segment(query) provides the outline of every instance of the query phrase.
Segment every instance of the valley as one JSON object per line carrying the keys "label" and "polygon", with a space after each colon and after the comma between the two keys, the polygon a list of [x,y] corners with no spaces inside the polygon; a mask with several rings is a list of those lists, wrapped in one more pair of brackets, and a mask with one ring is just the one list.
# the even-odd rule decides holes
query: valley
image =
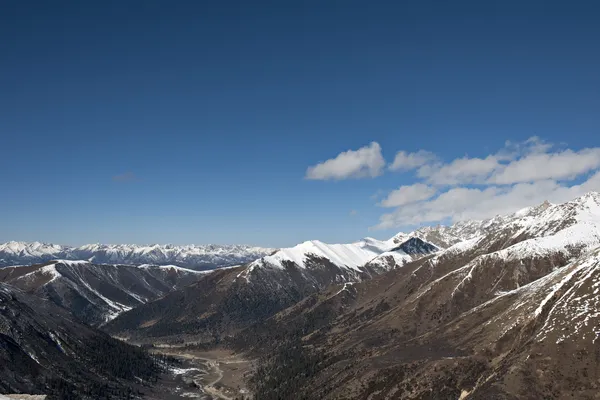
{"label": "valley", "polygon": [[600,400],[600,55],[600,1],[179,1],[87,1],[7,0],[1,6],[0,119],[0,400]]}
{"label": "valley", "polygon": [[5,391],[45,395],[49,398],[94,398],[85,380],[94,375],[94,390],[107,393],[107,398],[263,400],[412,399],[503,399],[572,397],[592,400],[597,390],[600,324],[600,194],[593,192],[562,204],[543,203],[506,215],[444,227],[429,227],[381,240],[366,238],[349,244],[327,244],[316,240],[279,250],[245,264],[201,272],[174,266],[127,266],[63,260],[0,269],[0,337],[3,360],[21,360],[19,372],[6,365],[0,388]]}
{"label": "valley", "polygon": [[[197,398],[232,400],[236,399],[249,398],[249,393],[245,381],[251,370],[251,361],[243,359],[229,351],[225,350],[202,351],[189,349],[184,346],[163,346],[157,345],[151,352],[157,354],[163,354],[181,361],[181,367],[174,367],[170,372],[175,374],[177,385],[181,381],[181,386],[176,386],[175,391],[181,394],[182,398],[195,398],[192,396],[198,396]],[[200,393],[196,393],[184,387],[193,384]]]}

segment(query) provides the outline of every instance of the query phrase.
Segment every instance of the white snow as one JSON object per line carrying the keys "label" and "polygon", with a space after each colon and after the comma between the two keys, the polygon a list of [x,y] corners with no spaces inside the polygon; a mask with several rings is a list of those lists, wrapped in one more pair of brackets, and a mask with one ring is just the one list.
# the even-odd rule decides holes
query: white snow
{"label": "white snow", "polygon": [[477,245],[479,241],[484,237],[479,235],[472,238],[459,242],[448,248],[434,258],[437,258],[443,254],[456,253],[461,253],[471,249]]}
{"label": "white snow", "polygon": [[213,271],[214,270],[209,270],[199,271],[186,268],[175,265],[166,265],[146,264],[142,264],[135,267],[145,269],[157,269],[168,270],[173,269],[177,271],[179,271],[197,274],[205,274]]}
{"label": "white snow", "polygon": [[49,332],[49,335],[51,338],[57,345],[63,354],[64,352],[65,354],[65,350],[62,345],[62,344],[58,338],[53,332]]}
{"label": "white snow", "polygon": [[374,258],[368,262],[368,265],[376,265],[383,268],[387,268],[388,264],[387,260],[391,258],[394,261],[395,267],[400,267],[414,260],[410,255],[409,255],[400,250],[395,251],[387,251],[382,253]]}
{"label": "white snow", "polygon": [[384,242],[372,240],[362,241],[349,244],[327,244],[317,240],[302,243],[294,247],[281,249],[273,255],[264,257],[252,264],[263,262],[276,267],[283,268],[284,266],[283,262],[288,261],[293,262],[301,268],[306,268],[306,259],[311,256],[315,257],[328,259],[334,264],[339,267],[345,267],[359,271],[361,266],[383,252],[387,249],[388,244]]}
{"label": "white snow", "polygon": [[51,275],[51,277],[50,281],[46,282],[46,284],[51,282],[55,280],[61,276],[59,272],[56,269],[55,265],[49,265],[42,267],[40,270],[42,273]]}
{"label": "white snow", "polygon": [[579,222],[552,235],[534,238],[520,242],[497,253],[507,260],[519,259],[527,255],[531,256],[536,255],[543,255],[551,253],[567,252],[568,247],[587,249],[594,248],[600,244],[600,224],[589,222]]}
{"label": "white snow", "polygon": [[187,245],[183,246],[163,245],[137,245],[119,244],[115,245],[105,244],[91,244],[75,247],[41,243],[15,242],[0,243],[0,266],[17,265],[28,265],[57,259],[61,262],[69,260],[85,260],[97,263],[122,264],[136,265],[143,264],[152,264],[205,265],[209,264],[218,266],[237,264],[252,261],[273,252],[275,249],[241,245]]}
{"label": "white snow", "polygon": [[169,367],[169,371],[170,370],[172,374],[177,375],[183,375],[188,373],[198,371],[202,371],[198,368],[185,368]]}
{"label": "white snow", "polygon": [[[79,276],[79,283],[84,287],[92,294],[97,297],[105,303],[110,309],[110,311],[107,311],[105,315],[105,321],[107,322],[115,318],[123,312],[131,310],[133,308],[123,304],[113,301],[104,296],[96,290],[92,288],[86,280]],[[91,300],[88,296],[86,296],[74,285],[73,287],[89,301],[93,303],[97,303]]]}
{"label": "white snow", "polygon": [[[61,275],[56,269],[55,264],[49,264],[21,276],[16,279],[21,280],[26,280],[31,279],[41,274],[46,276],[50,275],[50,280],[44,284],[48,284],[52,282],[61,277]],[[15,268],[20,268],[19,266]]]}
{"label": "white snow", "polygon": [[353,282],[346,282],[340,290],[331,297],[338,295],[343,292],[343,291],[348,290],[348,286],[351,286],[355,283]]}
{"label": "white snow", "polygon": [[25,351],[29,356],[32,360],[33,359],[36,363],[41,365],[38,358],[33,353],[26,350]]}
{"label": "white snow", "polygon": [[562,282],[569,282],[569,288],[553,305],[549,311],[544,323],[537,336],[538,341],[543,341],[551,331],[560,333],[557,344],[575,336],[585,339],[588,334],[594,343],[598,337],[598,324],[600,317],[600,298],[590,290],[596,288],[600,283],[600,249],[580,257],[585,261],[576,261],[570,266],[571,270]]}
{"label": "white snow", "polygon": [[539,316],[542,312],[544,307],[555,295],[566,283],[570,281],[575,274],[580,270],[577,268],[572,271],[559,282],[551,287],[551,289],[546,297],[542,300],[537,308],[534,313],[535,316]]}
{"label": "white snow", "polygon": [[84,265],[89,264],[91,263],[87,260],[74,260],[56,259],[58,260],[53,260],[54,263],[58,263],[63,264],[69,266]]}

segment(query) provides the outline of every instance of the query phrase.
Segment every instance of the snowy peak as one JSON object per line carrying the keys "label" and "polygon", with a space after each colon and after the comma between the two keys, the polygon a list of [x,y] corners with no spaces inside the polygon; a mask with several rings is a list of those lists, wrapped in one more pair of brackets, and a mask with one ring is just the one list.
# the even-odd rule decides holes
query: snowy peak
{"label": "snowy peak", "polygon": [[577,226],[582,227],[586,224],[590,224],[595,227],[600,227],[600,194],[592,192],[573,200],[560,204],[553,204],[546,202],[534,207],[529,208],[507,216],[499,216],[483,222],[482,227],[483,234],[500,230],[507,231],[511,230],[516,233],[512,236],[538,237],[554,235],[564,229]]}
{"label": "snowy peak", "polygon": [[400,250],[406,254],[413,256],[421,256],[434,253],[440,250],[440,248],[432,244],[425,241],[418,237],[411,237],[398,246],[391,250],[396,251]]}
{"label": "snowy peak", "polygon": [[267,265],[278,268],[285,268],[285,263],[290,262],[303,269],[307,267],[307,262],[311,259],[325,259],[340,268],[347,268],[357,270],[368,261],[385,251],[387,244],[383,242],[372,239],[367,239],[359,242],[348,244],[327,244],[317,240],[307,241],[291,248],[287,248],[281,249],[274,254],[261,258],[250,265]]}
{"label": "snowy peak", "polygon": [[441,250],[440,248],[417,237],[414,236],[407,239],[399,245],[397,245],[393,248],[380,254],[368,262],[364,267],[365,269],[379,274],[394,269],[399,268],[410,262]]}
{"label": "snowy peak", "polygon": [[449,226],[440,225],[422,227],[410,233],[399,233],[389,240],[395,244],[399,244],[412,237],[417,237],[444,249],[449,248],[461,242],[471,240],[477,237],[484,237],[491,234],[496,235],[503,232],[515,237],[519,235],[527,237],[538,237],[552,235],[570,226],[582,223],[600,226],[600,192],[590,192],[580,197],[561,204],[553,204],[547,201],[535,206],[527,207],[512,214],[500,215],[481,221],[477,220],[461,221]]}
{"label": "snowy peak", "polygon": [[448,248],[455,244],[468,239],[478,232],[482,221],[466,221],[460,222],[450,226],[439,225],[422,227],[409,233],[405,233],[401,232],[392,237],[389,242],[396,246],[404,242],[410,238],[415,237],[419,238],[434,245],[439,248]]}
{"label": "snowy peak", "polygon": [[98,264],[128,264],[132,265],[147,264],[168,264],[197,269],[211,269],[219,267],[235,265],[252,261],[270,253],[273,249],[239,245],[204,245],[200,246],[192,245],[181,246],[167,245],[157,245],[145,246],[121,244],[114,245],[94,244],[89,244],[78,247],[63,246],[36,242],[12,242],[0,244],[0,267],[5,266],[43,263],[54,259],[75,260],[86,260]]}
{"label": "snowy peak", "polygon": [[358,242],[346,244],[328,244],[317,240],[307,241],[291,248],[285,248],[251,263],[238,275],[248,280],[251,273],[266,268],[284,270],[289,266],[294,266],[303,270],[322,270],[332,272],[332,267],[337,268],[336,273],[339,279],[345,280],[349,274],[356,280],[361,280],[365,276],[372,276],[403,265],[422,256],[438,251],[438,247],[417,237],[412,237],[405,240],[399,245],[392,240],[382,241],[371,238],[365,238]]}

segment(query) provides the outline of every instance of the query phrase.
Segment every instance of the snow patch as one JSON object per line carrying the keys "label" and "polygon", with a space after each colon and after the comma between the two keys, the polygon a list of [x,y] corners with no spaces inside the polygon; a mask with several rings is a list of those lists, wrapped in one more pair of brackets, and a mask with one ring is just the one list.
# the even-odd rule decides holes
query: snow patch
{"label": "snow patch", "polygon": [[65,351],[62,345],[62,344],[58,338],[53,332],[49,332],[49,335],[51,338],[55,343],[61,351],[63,353],[65,353]]}
{"label": "snow patch", "polygon": [[301,268],[306,268],[306,259],[312,256],[329,260],[338,267],[343,267],[359,271],[361,266],[387,250],[388,244],[385,242],[371,240],[348,244],[327,244],[316,240],[305,242],[294,247],[282,249],[272,255],[264,257],[250,265],[255,266],[264,263],[280,268],[284,268],[284,262],[292,262]]}
{"label": "snow patch", "polygon": [[183,375],[191,372],[195,372],[202,371],[198,368],[185,368],[169,367],[170,372],[174,375]]}

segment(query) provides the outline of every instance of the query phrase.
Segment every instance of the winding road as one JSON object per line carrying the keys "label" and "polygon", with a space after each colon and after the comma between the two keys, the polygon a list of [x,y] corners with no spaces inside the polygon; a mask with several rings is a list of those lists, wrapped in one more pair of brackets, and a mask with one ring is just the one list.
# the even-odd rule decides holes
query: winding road
{"label": "winding road", "polygon": [[[245,360],[230,360],[226,361],[221,359],[215,359],[197,356],[193,354],[163,351],[159,351],[163,354],[190,360],[201,361],[204,366],[209,368],[210,370],[205,372],[200,376],[193,379],[194,383],[201,388],[205,393],[222,400],[234,400],[234,398],[229,396],[216,387],[214,386],[223,379],[223,370],[219,367],[220,363],[228,364],[241,363],[245,363]],[[217,377],[210,382],[206,383],[202,377],[210,373],[214,373]]]}

